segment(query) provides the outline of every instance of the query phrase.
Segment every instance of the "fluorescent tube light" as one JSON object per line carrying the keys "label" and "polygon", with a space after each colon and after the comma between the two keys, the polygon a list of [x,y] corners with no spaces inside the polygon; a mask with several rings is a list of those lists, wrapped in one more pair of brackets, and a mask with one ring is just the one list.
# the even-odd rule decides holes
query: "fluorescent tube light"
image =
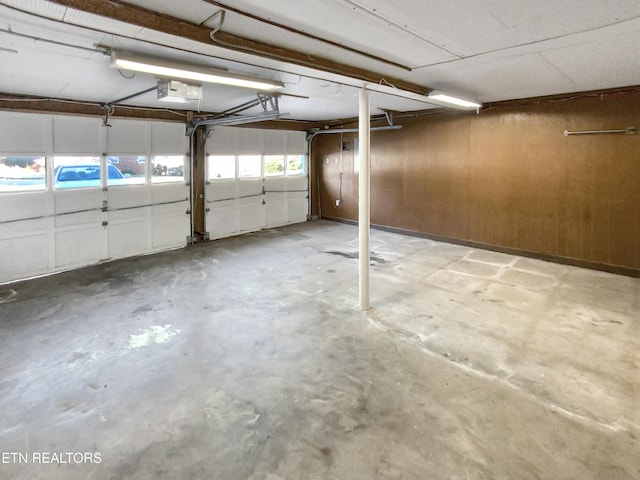
{"label": "fluorescent tube light", "polygon": [[452,106],[457,108],[472,109],[477,109],[481,107],[481,104],[473,101],[454,96],[438,91],[431,91],[428,96],[428,100],[436,104],[446,106]]}
{"label": "fluorescent tube light", "polygon": [[426,95],[410,92],[387,85],[377,84],[366,84],[364,87],[373,92],[383,93],[407,99],[429,104],[461,109],[477,109],[481,107],[481,104],[465,99],[447,94],[440,91],[433,91]]}
{"label": "fluorescent tube light", "polygon": [[160,59],[131,55],[113,51],[111,55],[111,67],[153,74],[159,77],[182,79],[195,81],[228,85],[261,90],[275,90],[283,87],[283,83],[248,76],[232,74],[224,71],[206,67],[182,64]]}

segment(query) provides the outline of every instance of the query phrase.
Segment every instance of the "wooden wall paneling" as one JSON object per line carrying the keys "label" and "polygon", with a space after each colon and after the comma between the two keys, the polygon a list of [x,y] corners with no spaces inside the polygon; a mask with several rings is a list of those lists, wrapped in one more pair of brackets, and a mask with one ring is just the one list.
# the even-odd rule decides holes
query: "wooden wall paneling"
{"label": "wooden wall paneling", "polygon": [[[635,203],[635,220],[634,224],[635,228],[634,238],[636,239],[640,238],[640,194],[637,193]],[[635,268],[640,270],[640,242],[635,240]]]}
{"label": "wooden wall paneling", "polygon": [[[589,97],[520,106],[504,106],[476,115],[442,115],[402,120],[403,130],[372,134],[372,219],[373,223],[461,241],[480,243],[539,255],[570,259],[600,267],[609,265],[640,269],[640,135],[602,135],[564,136],[564,130],[584,130],[640,127],[634,114],[640,107],[640,94],[626,94]],[[343,179],[343,209],[334,209],[333,198],[323,198],[323,215],[357,220],[357,176],[345,168]],[[336,184],[334,166],[322,163],[323,194]],[[319,149],[324,156],[339,154],[339,142],[327,134]]]}
{"label": "wooden wall paneling", "polygon": [[[371,140],[371,223],[385,225],[397,214],[404,210],[403,199],[403,176],[399,167],[402,163],[393,142],[388,140],[389,134],[396,132],[372,132]],[[354,178],[357,182],[357,175],[352,175],[352,168],[349,172],[345,172],[346,178]]]}
{"label": "wooden wall paneling", "polygon": [[607,184],[608,193],[607,202],[610,236],[607,253],[608,263],[615,265],[635,265],[636,257],[635,249],[640,240],[638,221],[629,221],[629,217],[637,219],[637,212],[640,207],[640,155],[640,135],[625,136],[619,139],[619,154],[609,155],[607,169],[610,180]]}
{"label": "wooden wall paneling", "polygon": [[[483,243],[492,243],[494,234],[491,230],[499,228],[499,198],[497,186],[500,180],[498,172],[494,167],[496,155],[503,151],[505,146],[501,144],[499,137],[494,136],[492,132],[497,127],[497,117],[491,113],[484,122],[472,122],[470,132],[471,154],[469,191],[470,195],[470,211],[471,215],[470,232],[470,238]],[[487,216],[494,219],[493,229],[487,222]]]}
{"label": "wooden wall paneling", "polygon": [[[421,156],[415,153],[424,151],[426,141],[422,125],[415,122],[409,122],[390,140],[396,143],[401,162],[397,162],[401,170],[403,188],[402,197],[402,209],[396,213],[398,217],[398,224],[401,228],[418,231],[424,231],[424,221],[423,206],[425,194],[426,168]],[[378,148],[378,142],[374,142],[372,146],[373,151]],[[419,208],[410,208],[410,205],[417,205]],[[375,191],[371,193],[375,195]]]}

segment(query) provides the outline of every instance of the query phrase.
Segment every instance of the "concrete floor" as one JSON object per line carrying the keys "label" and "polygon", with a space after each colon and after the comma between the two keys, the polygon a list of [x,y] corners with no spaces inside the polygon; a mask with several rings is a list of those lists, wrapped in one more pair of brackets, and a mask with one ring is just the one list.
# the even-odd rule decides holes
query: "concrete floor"
{"label": "concrete floor", "polygon": [[[640,280],[382,232],[372,234],[372,312],[357,312],[357,228],[328,222],[314,222],[196,246],[192,248],[105,264],[0,288],[0,479],[264,479],[268,480],[473,479],[640,479]],[[72,454],[87,452],[90,460],[79,464]]]}

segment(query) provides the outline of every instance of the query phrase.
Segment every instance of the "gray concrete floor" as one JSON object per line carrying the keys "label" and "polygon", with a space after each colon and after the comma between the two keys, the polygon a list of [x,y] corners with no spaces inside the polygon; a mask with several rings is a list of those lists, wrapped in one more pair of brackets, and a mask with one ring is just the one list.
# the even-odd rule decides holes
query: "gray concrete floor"
{"label": "gray concrete floor", "polygon": [[[372,234],[372,310],[366,314],[357,312],[357,229],[323,221],[204,244],[186,249],[105,264],[76,271],[0,287],[0,443],[2,479],[265,479],[269,480],[334,479],[640,479],[640,280],[382,232]],[[100,454],[100,463],[79,463],[70,453]],[[49,454],[51,463],[34,463],[33,454]],[[23,453],[28,459],[10,458],[6,453]]]}

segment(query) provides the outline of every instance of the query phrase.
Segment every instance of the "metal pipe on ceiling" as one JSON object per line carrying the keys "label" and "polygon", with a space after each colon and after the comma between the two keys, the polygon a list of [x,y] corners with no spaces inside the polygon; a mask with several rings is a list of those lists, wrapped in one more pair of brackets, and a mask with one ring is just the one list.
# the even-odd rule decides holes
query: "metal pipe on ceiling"
{"label": "metal pipe on ceiling", "polygon": [[[320,37],[304,31],[264,18],[214,0],[202,0],[208,3],[214,5],[225,11],[232,12],[259,22],[270,25],[283,30],[342,49],[376,61],[408,71],[412,71],[411,67],[407,66],[355,48],[335,42],[326,38]],[[217,13],[208,18],[214,17]]]}
{"label": "metal pipe on ceiling", "polygon": [[[103,49],[96,48],[92,48],[68,43],[45,38],[22,33],[16,32],[10,28],[8,29],[0,29],[0,32],[24,38],[38,42],[42,42],[60,46],[72,48],[81,50],[86,51],[98,53],[104,53]],[[11,51],[8,49],[2,49],[4,50]],[[14,53],[18,53],[15,50]]]}

